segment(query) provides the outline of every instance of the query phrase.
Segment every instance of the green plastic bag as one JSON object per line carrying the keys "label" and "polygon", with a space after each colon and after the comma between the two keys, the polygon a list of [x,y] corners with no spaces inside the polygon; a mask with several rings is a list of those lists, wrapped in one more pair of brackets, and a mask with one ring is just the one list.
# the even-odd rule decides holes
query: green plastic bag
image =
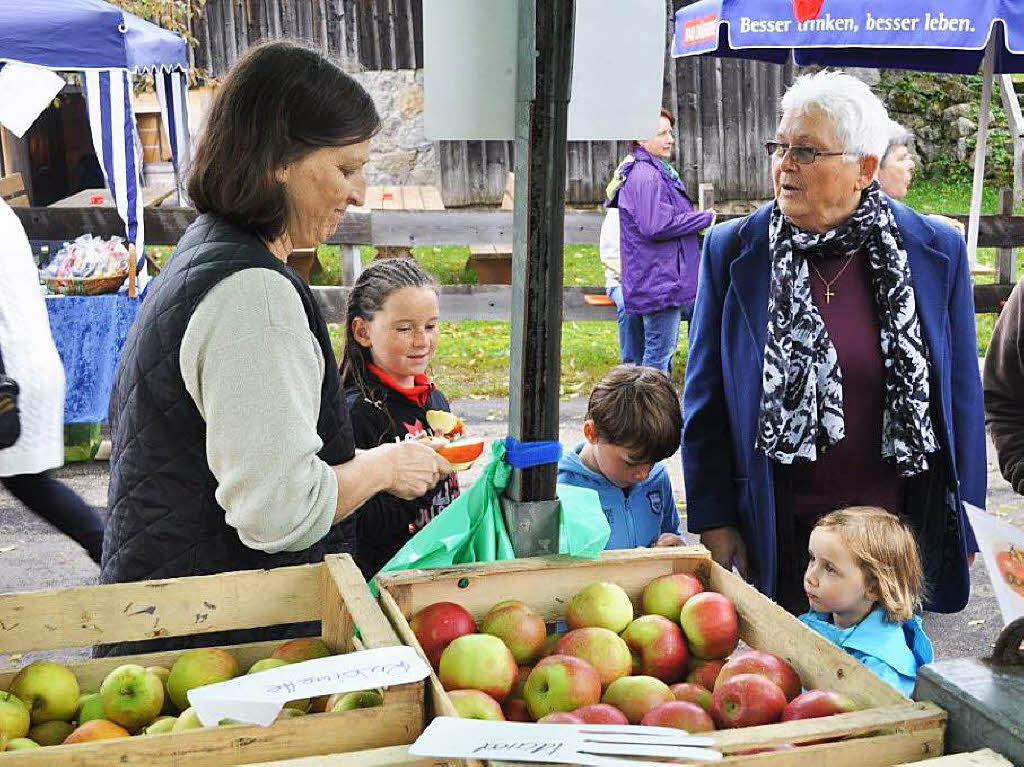
{"label": "green plastic bag", "polygon": [[[506,447],[503,441],[497,439],[492,446],[492,458],[480,477],[441,513],[421,530],[382,568],[381,572],[411,569],[422,569],[516,558],[504,521],[500,498],[509,481],[513,469],[505,460]],[[560,502],[559,553],[578,557],[595,558],[603,551],[610,534],[610,528],[601,507],[598,494],[593,490],[558,484],[557,495]]]}

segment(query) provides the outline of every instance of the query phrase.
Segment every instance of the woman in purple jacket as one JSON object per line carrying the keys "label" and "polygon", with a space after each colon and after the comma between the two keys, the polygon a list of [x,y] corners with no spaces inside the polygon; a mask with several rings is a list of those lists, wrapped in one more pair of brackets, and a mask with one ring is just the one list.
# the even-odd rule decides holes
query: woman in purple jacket
{"label": "woman in purple jacket", "polygon": [[678,338],[681,319],[690,317],[695,296],[699,261],[697,233],[711,225],[716,212],[695,210],[677,171],[667,160],[672,154],[675,142],[673,117],[664,108],[660,113],[658,133],[650,139],[635,142],[633,153],[620,164],[608,189],[607,206],[619,208],[621,232],[621,285],[625,312],[643,317],[644,347],[636,352],[637,363],[669,373]]}

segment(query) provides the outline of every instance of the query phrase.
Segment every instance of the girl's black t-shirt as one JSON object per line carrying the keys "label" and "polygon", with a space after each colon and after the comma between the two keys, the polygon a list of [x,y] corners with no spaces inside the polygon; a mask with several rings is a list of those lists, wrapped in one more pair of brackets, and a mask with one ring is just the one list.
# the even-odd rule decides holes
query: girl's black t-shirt
{"label": "girl's black t-shirt", "polygon": [[[426,419],[426,410],[451,410],[445,395],[425,376],[418,377],[414,389],[403,389],[382,372],[370,365],[365,382],[366,392],[351,382],[346,388],[345,395],[351,419],[356,449],[369,449],[385,444],[433,434]],[[453,474],[441,480],[431,491],[418,499],[406,501],[388,493],[379,493],[367,501],[356,514],[356,562],[366,579],[372,578],[399,550],[410,538],[460,495],[457,477]]]}

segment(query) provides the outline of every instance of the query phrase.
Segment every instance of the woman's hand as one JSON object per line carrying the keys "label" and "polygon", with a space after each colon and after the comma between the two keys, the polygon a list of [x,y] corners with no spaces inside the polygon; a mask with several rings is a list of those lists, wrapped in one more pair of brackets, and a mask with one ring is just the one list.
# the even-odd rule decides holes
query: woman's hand
{"label": "woman's hand", "polygon": [[701,542],[710,552],[715,562],[731,571],[734,565],[745,580],[748,576],[748,565],[745,545],[737,529],[731,526],[708,529],[701,533],[700,538]]}
{"label": "woman's hand", "polygon": [[653,547],[676,547],[684,545],[684,542],[680,536],[672,533],[662,533],[653,545]]}
{"label": "woman's hand", "polygon": [[421,497],[434,487],[444,477],[452,473],[452,468],[448,461],[426,444],[415,441],[408,441],[380,446],[374,450],[382,451],[381,459],[388,461],[392,469],[391,480],[385,491],[405,500],[411,500]]}

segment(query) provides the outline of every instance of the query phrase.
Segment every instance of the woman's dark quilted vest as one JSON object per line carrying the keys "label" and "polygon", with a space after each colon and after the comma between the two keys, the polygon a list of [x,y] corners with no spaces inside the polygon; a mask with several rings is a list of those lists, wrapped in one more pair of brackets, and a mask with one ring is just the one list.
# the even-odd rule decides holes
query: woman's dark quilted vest
{"label": "woman's dark quilted vest", "polygon": [[[355,536],[352,518],[335,526],[314,546],[298,552],[267,553],[244,546],[215,499],[216,480],[206,461],[206,425],[183,382],[179,361],[180,346],[190,318],[208,291],[231,274],[247,268],[271,269],[288,278],[301,298],[310,329],[320,345],[325,363],[317,430],[324,446],[317,455],[331,466],[343,463],[355,456],[351,426],[326,325],[311,292],[296,272],[271,254],[258,239],[209,214],[200,216],[185,232],[167,266],[150,285],[119,362],[111,401],[110,424],[113,445],[108,496],[109,515],[104,538],[101,583],[113,583],[279,567],[321,561],[326,553],[355,552]],[[317,625],[308,623],[96,647],[96,655],[118,655],[204,645],[240,643],[317,633]]]}

